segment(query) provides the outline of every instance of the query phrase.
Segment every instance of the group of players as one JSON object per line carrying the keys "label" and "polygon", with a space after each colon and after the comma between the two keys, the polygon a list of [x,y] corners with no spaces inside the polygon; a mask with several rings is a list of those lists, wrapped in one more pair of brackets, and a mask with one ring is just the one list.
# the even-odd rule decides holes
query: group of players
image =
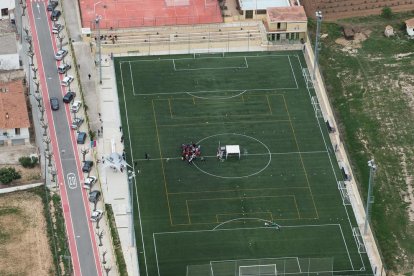
{"label": "group of players", "polygon": [[188,163],[192,163],[196,158],[201,156],[201,146],[194,143],[189,143],[191,144],[182,144],[181,147],[181,152],[182,159],[183,161],[187,161]]}

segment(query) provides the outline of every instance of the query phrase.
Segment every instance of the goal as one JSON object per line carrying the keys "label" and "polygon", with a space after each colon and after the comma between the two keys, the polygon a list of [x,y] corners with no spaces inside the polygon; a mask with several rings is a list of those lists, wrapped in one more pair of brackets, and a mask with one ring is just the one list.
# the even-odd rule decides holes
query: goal
{"label": "goal", "polygon": [[240,266],[239,269],[239,276],[278,276],[277,271],[276,264],[263,264],[265,265],[260,265]]}

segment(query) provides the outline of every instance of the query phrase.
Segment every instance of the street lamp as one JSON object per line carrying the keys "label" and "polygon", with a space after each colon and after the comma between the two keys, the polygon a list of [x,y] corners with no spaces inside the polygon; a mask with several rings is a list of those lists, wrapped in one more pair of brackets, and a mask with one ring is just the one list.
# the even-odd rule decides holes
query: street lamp
{"label": "street lamp", "polygon": [[[100,28],[100,24],[101,16],[96,15],[95,21],[98,33],[97,38],[98,50],[99,74],[99,83],[102,84],[102,64],[101,49],[101,45]],[[99,2],[94,5],[101,3]],[[94,7],[95,9],[95,6]]]}
{"label": "street lamp", "polygon": [[323,16],[321,11],[316,11],[317,27],[317,29],[315,41],[314,62],[313,73],[313,80],[315,81],[316,74],[316,70],[318,66],[318,62],[319,46],[320,29],[321,25]]}

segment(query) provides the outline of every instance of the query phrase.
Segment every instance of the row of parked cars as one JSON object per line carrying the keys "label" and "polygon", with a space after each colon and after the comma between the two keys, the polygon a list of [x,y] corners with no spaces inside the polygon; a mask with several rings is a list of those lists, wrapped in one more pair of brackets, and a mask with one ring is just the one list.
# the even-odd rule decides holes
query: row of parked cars
{"label": "row of parked cars", "polygon": [[[76,99],[76,93],[70,90],[63,96],[62,102],[66,104],[71,104],[70,111],[75,115],[70,126],[72,130],[77,130],[77,144],[85,144],[87,136],[85,132],[80,132],[79,130],[84,121],[83,118],[76,116],[82,106],[82,102]],[[93,185],[97,182],[97,177],[89,175],[93,167],[93,161],[83,161],[82,172],[87,174],[83,187],[84,188],[89,190],[89,201],[96,205],[101,197],[101,192],[98,190],[92,190]],[[61,61],[57,68],[57,73],[66,75],[61,81],[61,85],[66,87],[70,85],[74,78],[73,76],[67,74],[71,67],[71,65],[64,60],[68,53],[67,49],[61,49],[56,52],[55,57],[55,61]],[[51,12],[50,18],[54,22],[52,30],[52,33],[57,34],[63,30],[63,25],[56,22],[59,18],[61,14],[60,10],[55,9],[58,5],[58,1],[50,0],[46,9]],[[103,215],[103,210],[95,209],[91,215],[91,221],[98,221]],[[56,97],[51,97],[50,102],[52,110],[59,110],[59,99]]]}

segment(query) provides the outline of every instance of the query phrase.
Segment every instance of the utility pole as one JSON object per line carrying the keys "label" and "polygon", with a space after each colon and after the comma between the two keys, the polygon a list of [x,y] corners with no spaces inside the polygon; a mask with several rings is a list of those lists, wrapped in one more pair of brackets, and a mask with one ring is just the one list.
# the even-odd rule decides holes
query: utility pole
{"label": "utility pole", "polygon": [[98,47],[99,71],[99,83],[102,84],[102,64],[101,47],[101,43],[100,28],[100,24],[101,16],[97,15],[96,16],[95,21],[97,30],[98,32],[97,39]]}
{"label": "utility pole", "polygon": [[369,180],[368,192],[366,206],[365,222],[364,231],[364,235],[368,233],[367,232],[368,225],[370,221],[370,212],[371,206],[374,201],[373,198],[372,193],[374,182],[374,175],[377,168],[376,164],[375,164],[373,159],[367,162],[370,169]]}
{"label": "utility pole", "polygon": [[316,72],[318,65],[319,44],[319,42],[321,25],[323,16],[321,11],[316,11],[317,27],[315,42],[314,60],[313,75],[313,81],[315,81],[316,77]]}

